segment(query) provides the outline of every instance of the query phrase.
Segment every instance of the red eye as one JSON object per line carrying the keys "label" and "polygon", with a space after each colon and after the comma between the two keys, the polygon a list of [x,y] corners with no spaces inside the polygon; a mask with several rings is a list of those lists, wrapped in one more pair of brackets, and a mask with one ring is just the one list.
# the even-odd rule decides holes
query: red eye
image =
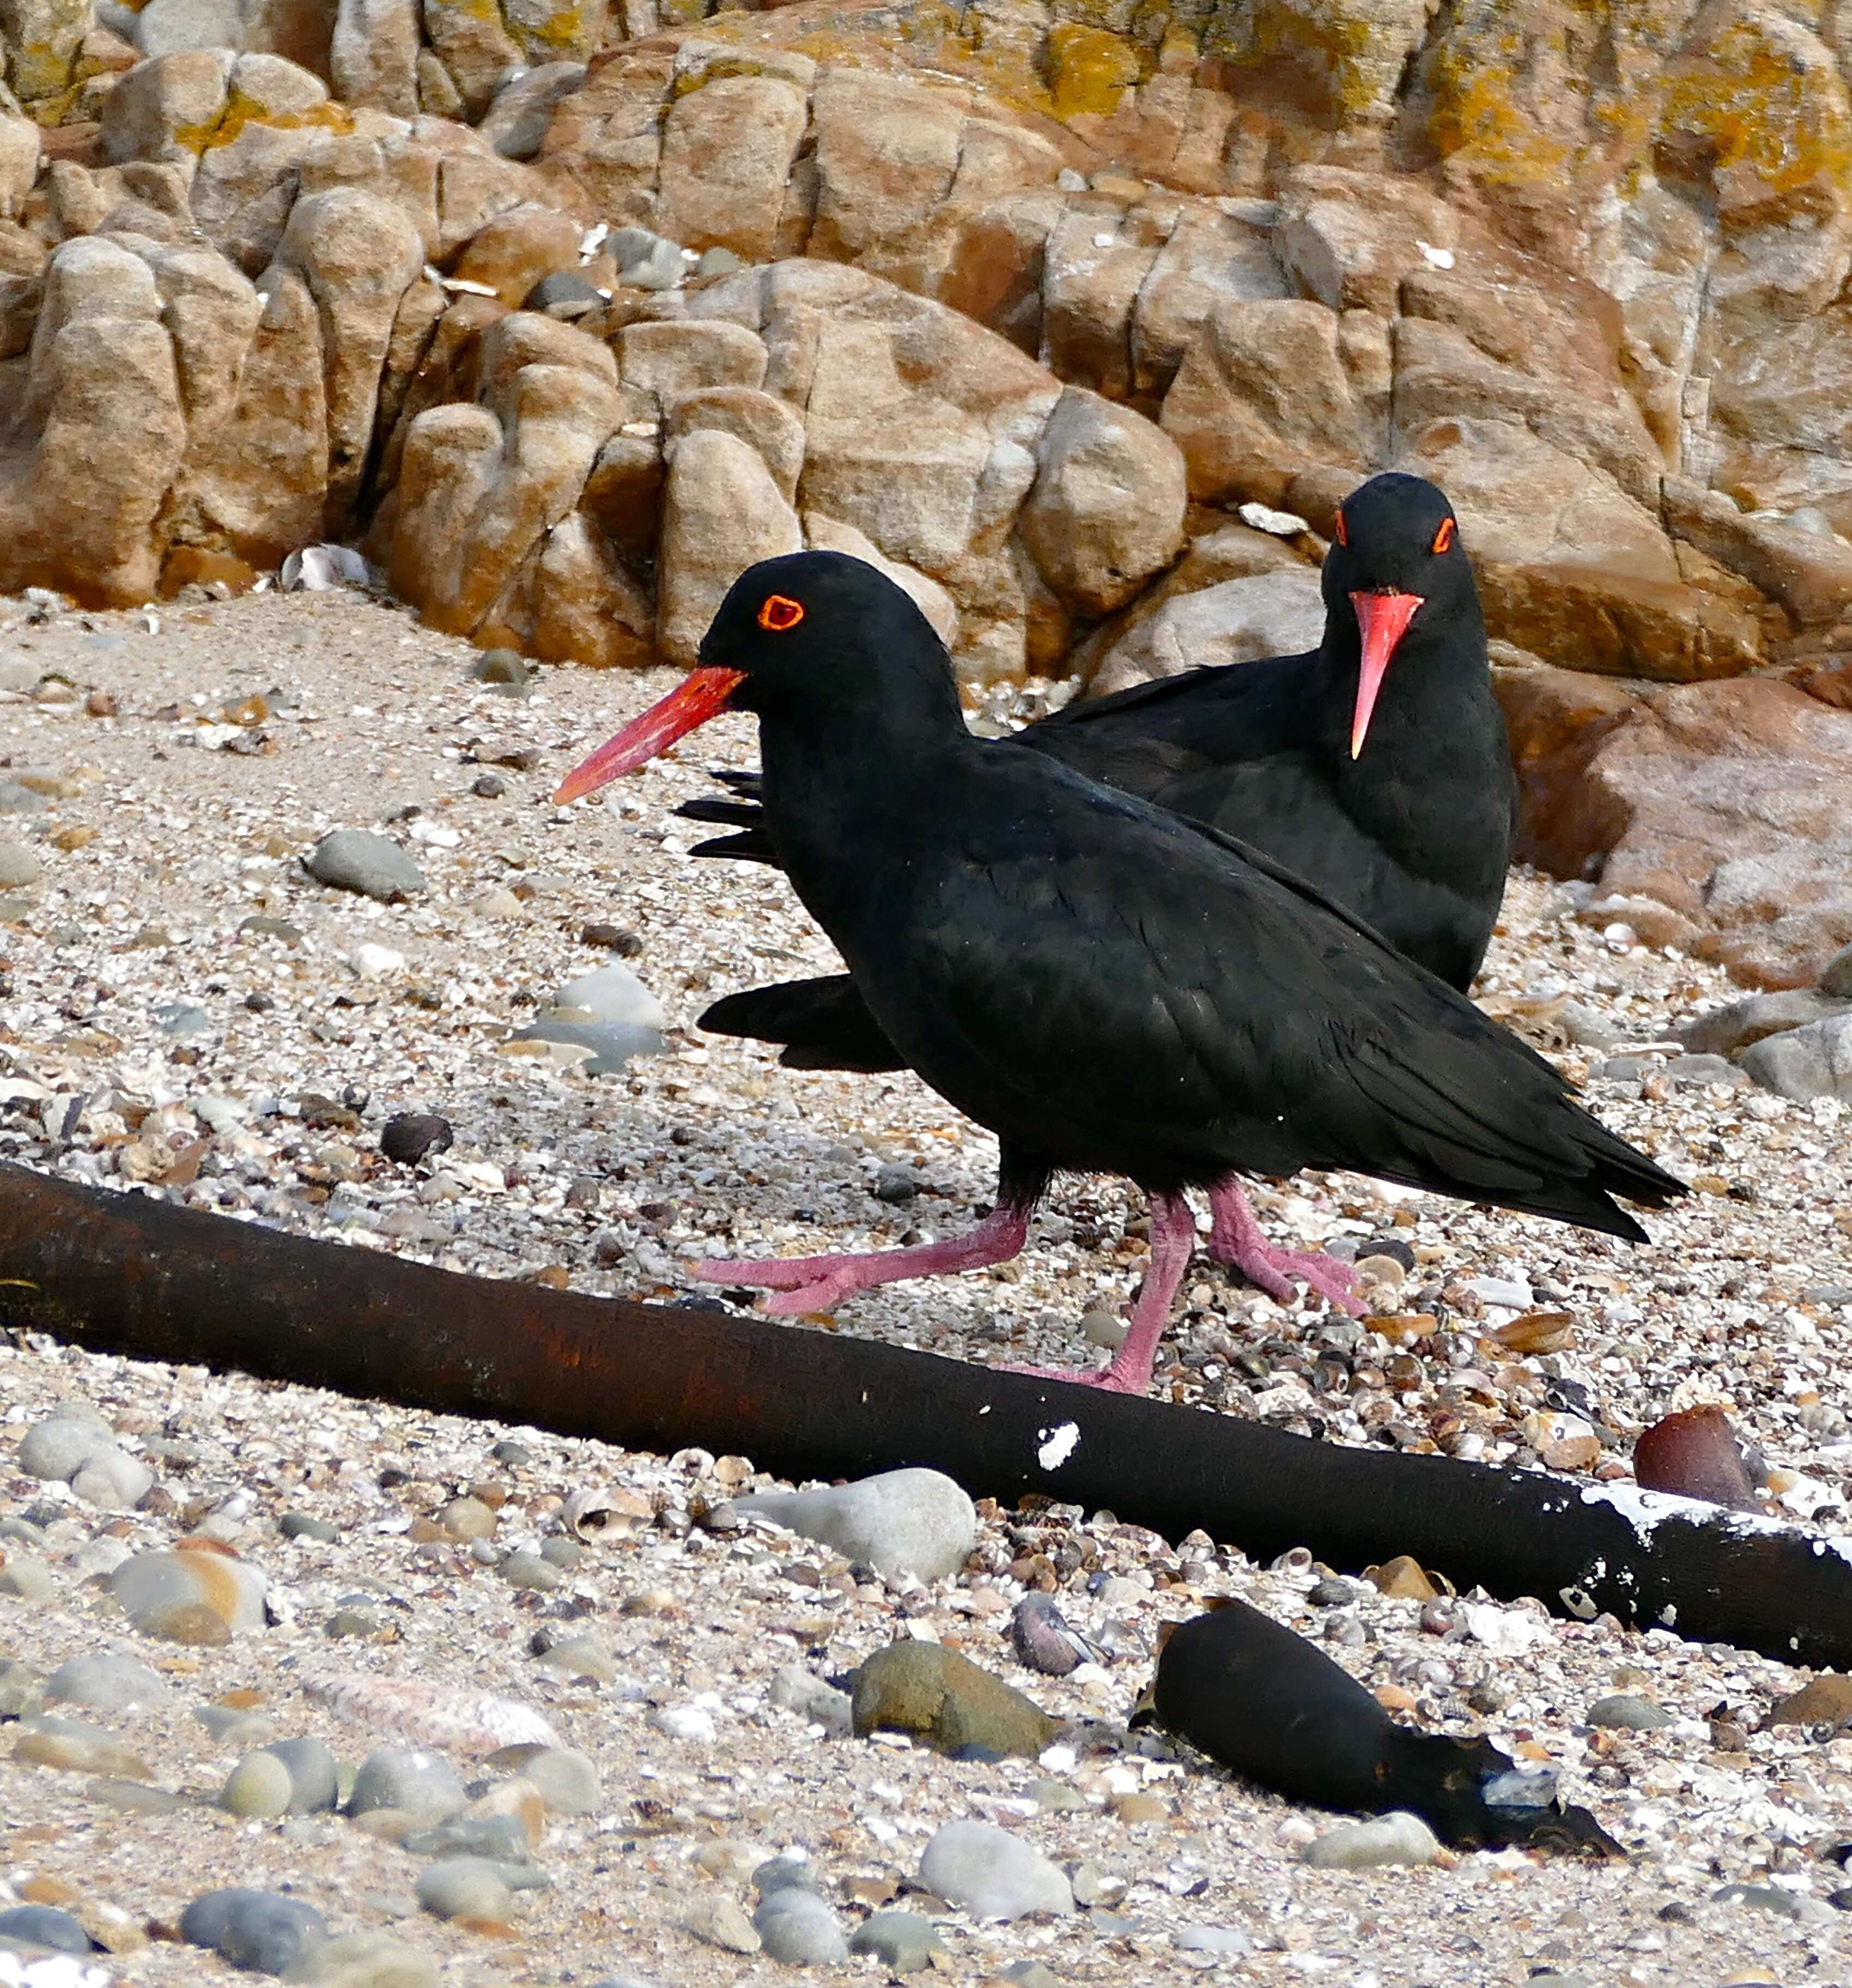
{"label": "red eye", "polygon": [[804,618],[806,610],[801,604],[789,597],[776,594],[767,598],[760,608],[757,617],[758,624],[763,629],[773,632],[784,632],[798,625]]}
{"label": "red eye", "polygon": [[1334,531],[1336,542],[1341,546],[1347,547],[1349,543],[1347,522],[1343,513],[1340,509],[1336,514]]}
{"label": "red eye", "polygon": [[1431,545],[1431,552],[1437,555],[1445,553],[1453,543],[1457,528],[1455,520],[1450,516],[1441,521]]}

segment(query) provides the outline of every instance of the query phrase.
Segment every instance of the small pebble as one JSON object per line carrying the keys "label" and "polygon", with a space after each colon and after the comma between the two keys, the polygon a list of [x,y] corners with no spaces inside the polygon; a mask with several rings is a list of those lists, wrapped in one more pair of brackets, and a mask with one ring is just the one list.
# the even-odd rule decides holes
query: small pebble
{"label": "small pebble", "polygon": [[1043,1963],[1032,1959],[1024,1959],[1012,1963],[1003,1969],[1001,1980],[1019,1985],[1018,1988],[1059,1988],[1059,1977]]}
{"label": "small pebble", "polygon": [[392,901],[428,891],[430,884],[414,860],[397,844],[371,831],[344,828],[331,832],[317,843],[304,863],[311,876],[324,884],[366,895],[380,901]]}
{"label": "small pebble", "polygon": [[4,1566],[0,1566],[0,1595],[11,1596],[33,1605],[42,1605],[52,1600],[56,1592],[56,1583],[49,1567],[41,1561],[26,1557],[9,1555]]}
{"label": "small pebble", "polygon": [[792,1711],[810,1723],[821,1726],[829,1737],[847,1737],[853,1729],[852,1702],[849,1696],[798,1663],[784,1665],[775,1674],[768,1694],[772,1703]]}
{"label": "small pebble", "polygon": [[816,1893],[806,1887],[787,1887],[765,1894],[753,1915],[752,1924],[761,1939],[763,1951],[773,1959],[788,1965],[834,1966],[848,1959],[849,1945],[830,1909]]}
{"label": "small pebble", "polygon": [[143,1632],[177,1641],[212,1642],[218,1640],[188,1611],[203,1609],[218,1618],[221,1629],[230,1633],[260,1630],[265,1625],[265,1576],[255,1564],[212,1552],[156,1550],[138,1554],[120,1566],[110,1578],[109,1591]]}
{"label": "small pebble", "polygon": [[322,1914],[304,1900],[255,1889],[227,1888],[204,1894],[188,1906],[179,1922],[181,1937],[187,1943],[214,1949],[235,1969],[277,1976],[303,1960],[324,1942],[327,1930]]}
{"label": "small pebble", "polygon": [[448,1857],[428,1866],[417,1879],[416,1895],[419,1906],[434,1916],[446,1919],[462,1918],[506,1924],[513,1912],[513,1897],[501,1864],[479,1856]]}
{"label": "small pebble", "polygon": [[726,1893],[716,1891],[698,1894],[684,1917],[684,1929],[704,1943],[742,1955],[755,1954],[762,1950],[762,1939],[737,1901]]}
{"label": "small pebble", "polygon": [[525,1548],[515,1550],[502,1560],[496,1571],[509,1585],[516,1589],[539,1592],[549,1592],[560,1587],[563,1578],[561,1570],[538,1552]]}
{"label": "small pebble", "polygon": [[385,1157],[400,1165],[415,1165],[430,1153],[449,1150],[455,1143],[455,1134],[448,1121],[435,1114],[400,1114],[387,1118],[380,1134],[380,1150]]}
{"label": "small pebble", "polygon": [[913,1468],[884,1472],[838,1487],[813,1492],[759,1493],[734,1500],[740,1515],[755,1514],[831,1547],[850,1560],[865,1562],[886,1579],[905,1570],[928,1581],[959,1571],[977,1540],[977,1520],[969,1497],[954,1479],[934,1469]]}
{"label": "small pebble", "polygon": [[468,1798],[449,1762],[440,1754],[423,1750],[390,1746],[377,1749],[368,1755],[357,1770],[345,1810],[356,1818],[373,1810],[398,1810],[431,1822],[448,1821],[467,1806]]}
{"label": "small pebble", "polygon": [[18,1466],[25,1475],[49,1481],[68,1482],[93,1456],[117,1447],[113,1429],[95,1412],[83,1404],[65,1403],[49,1418],[27,1430],[20,1439],[17,1455]]}
{"label": "small pebble", "polygon": [[597,1814],[603,1806],[603,1783],[596,1765],[586,1754],[575,1749],[526,1746],[504,1750],[492,1758],[491,1765],[512,1768],[538,1790],[549,1814],[576,1817]]}
{"label": "small pebble", "polygon": [[72,1658],[46,1678],[43,1689],[46,1702],[71,1703],[94,1711],[120,1712],[137,1709],[163,1709],[171,1703],[173,1694],[167,1683],[150,1668],[126,1656],[100,1654]]}
{"label": "small pebble", "polygon": [[1128,1322],[1114,1313],[1097,1308],[1083,1314],[1080,1321],[1080,1336],[1086,1344],[1114,1352],[1122,1346],[1130,1330]]}
{"label": "small pebble", "polygon": [[19,1721],[20,1733],[12,1750],[15,1760],[65,1771],[74,1771],[145,1781],[152,1779],[152,1770],[136,1753],[109,1732],[81,1722],[43,1715]]}
{"label": "small pebble", "polygon": [[932,1921],[918,1913],[897,1909],[874,1912],[857,1929],[848,1943],[850,1953],[873,1955],[896,1976],[922,1971],[947,1952]]}
{"label": "small pebble", "polygon": [[309,1540],[330,1545],[339,1543],[341,1537],[340,1530],[330,1521],[313,1515],[292,1512],[282,1514],[278,1522],[278,1530],[286,1538]]}
{"label": "small pebble", "polygon": [[945,1824],[929,1840],[921,1858],[920,1876],[928,1890],[950,1903],[963,1906],[978,1918],[1012,1920],[1038,1912],[1063,1916],[1074,1910],[1071,1885],[1063,1870],[1021,1838],[989,1823],[966,1821]]}
{"label": "small pebble", "polygon": [[342,1936],[321,1946],[292,1973],[291,1980],[309,1988],[441,1988],[442,1976],[435,1958],[380,1932],[360,1932]]}
{"label": "small pebble", "polygon": [[1615,1694],[1602,1698],[1590,1707],[1587,1717],[1590,1726],[1614,1729],[1647,1731],[1661,1729],[1673,1723],[1671,1716],[1652,1702],[1634,1695]]}
{"label": "small pebble", "polygon": [[515,1814],[467,1815],[433,1827],[411,1832],[404,1838],[404,1848],[412,1855],[430,1858],[471,1857],[502,1864],[527,1861],[533,1847],[525,1824]]}
{"label": "small pebble", "polygon": [[67,1954],[88,1954],[95,1950],[95,1942],[81,1923],[69,1912],[43,1905],[27,1904],[0,1911],[0,1940],[8,1939],[32,1943]]}
{"label": "small pebble", "polygon": [[1341,1824],[1304,1846],[1302,1861],[1316,1868],[1358,1870],[1387,1865],[1421,1865],[1431,1863],[1441,1850],[1438,1840],[1422,1818],[1407,1811],[1393,1811],[1369,1821]]}

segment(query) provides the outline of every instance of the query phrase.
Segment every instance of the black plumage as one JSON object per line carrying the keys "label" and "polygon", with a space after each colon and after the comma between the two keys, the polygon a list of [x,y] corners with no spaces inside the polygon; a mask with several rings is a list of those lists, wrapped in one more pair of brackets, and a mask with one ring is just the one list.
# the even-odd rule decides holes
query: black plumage
{"label": "black plumage", "polygon": [[1231,1175],[1340,1168],[1637,1238],[1643,1233],[1611,1195],[1661,1205],[1679,1185],[1584,1112],[1551,1066],[1312,886],[1232,837],[1104,786],[1021,742],[976,741],[965,727],[944,648],[907,597],[869,566],[836,554],[800,553],[754,566],[731,590],[701,646],[702,670],[568,779],[563,796],[586,791],[679,735],[677,703],[710,715],[718,697],[759,717],[765,830],[799,897],[839,947],[879,1030],[926,1082],[1000,1139],[1002,1178],[986,1257],[945,1244],[866,1257],[708,1266],[728,1281],[776,1281],[779,1310],[809,1310],[873,1283],[1014,1253],[1028,1210],[1056,1170],[1123,1173],[1154,1196],[1152,1266],[1110,1384],[1141,1386],[1195,1237],[1182,1189],[1203,1186],[1225,1197],[1217,1221],[1253,1226]]}
{"label": "black plumage", "polygon": [[[1424,478],[1392,472],[1370,480],[1345,502],[1343,543],[1333,544],[1321,576],[1327,617],[1321,645],[1308,654],[1191,671],[1067,708],[1025,729],[1012,742],[1053,757],[1089,777],[1232,834],[1262,850],[1363,918],[1399,949],[1464,992],[1479,968],[1498,914],[1515,830],[1516,795],[1506,725],[1491,687],[1484,624],[1470,566],[1445,495]],[[791,1067],[872,1070],[904,1067],[844,975],[742,992],[709,1009],[704,1027],[789,1045]],[[698,845],[694,854],[776,862],[759,808],[757,774],[721,773],[733,797],[699,797],[679,812],[736,831]],[[1384,654],[1360,751],[1353,752],[1364,660],[1359,598],[1419,602]]]}

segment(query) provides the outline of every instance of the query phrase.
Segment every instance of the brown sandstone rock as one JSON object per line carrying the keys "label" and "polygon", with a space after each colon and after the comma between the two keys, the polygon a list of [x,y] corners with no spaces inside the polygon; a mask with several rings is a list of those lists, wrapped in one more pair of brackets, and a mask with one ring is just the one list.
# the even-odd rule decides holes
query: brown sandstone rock
{"label": "brown sandstone rock", "polygon": [[1449,493],[1473,557],[1489,632],[1551,663],[1607,674],[1679,681],[1728,675],[1754,667],[1761,659],[1761,631],[1754,617],[1735,601],[1687,584],[1670,543],[1658,523],[1606,475],[1512,422],[1465,418],[1432,422],[1395,465],[1431,478]]}
{"label": "brown sandstone rock", "polygon": [[404,117],[416,115],[418,107],[416,62],[419,47],[419,20],[415,0],[339,0],[330,50],[330,73],[336,95],[349,105],[370,106]]}
{"label": "brown sandstone rock", "polygon": [[550,529],[539,562],[530,651],[542,659],[586,663],[601,667],[644,664],[655,661],[654,605],[593,521],[582,510],[573,510]]}
{"label": "brown sandstone rock", "polygon": [[876,566],[911,598],[948,650],[956,645],[959,620],[956,604],[948,590],[916,569],[886,559],[871,540],[856,529],[816,511],[806,512],[803,522],[806,544],[812,549],[841,553]]}
{"label": "brown sandstone rock", "polygon": [[1020,520],[1023,540],[1054,592],[1084,613],[1100,615],[1123,604],[1147,579],[1171,563],[1181,547],[1186,497],[1185,465],[1174,445],[1161,431],[1082,388],[1069,388],[1049,418],[1036,446],[1038,476]]}
{"label": "brown sandstone rock", "polygon": [[676,444],[669,464],[660,541],[658,644],[667,660],[691,665],[701,636],[734,579],[757,560],[802,549],[803,536],[796,512],[783,499],[759,455],[737,437],[716,429],[698,429]]}
{"label": "brown sandstone rock", "polygon": [[458,257],[454,273],[460,279],[488,285],[511,309],[519,309],[535,285],[548,275],[578,268],[581,231],[572,218],[555,208],[526,201],[495,217],[468,243]]}
{"label": "brown sandstone rock", "polygon": [[1323,306],[1305,300],[1225,303],[1205,322],[1164,400],[1160,421],[1184,455],[1191,497],[1207,503],[1250,499],[1278,505],[1292,478],[1313,463],[1360,470],[1365,465],[1360,419],[1338,344],[1339,320]]}
{"label": "brown sandstone rock", "polygon": [[274,264],[259,287],[269,288],[271,273],[299,274],[318,307],[323,359],[328,440],[328,519],[335,529],[358,496],[373,431],[378,385],[400,300],[421,271],[424,258],[422,240],[401,209],[373,192],[338,187],[299,198],[292,208]]}
{"label": "brown sandstone rock", "polygon": [[124,247],[98,237],[66,242],[51,258],[22,396],[0,440],[0,584],[12,592],[30,584],[52,586],[96,604],[123,604],[146,600],[154,591],[160,564],[152,527],[186,448],[186,427],[172,345],[160,321],[161,302],[149,265]]}
{"label": "brown sandstone rock", "polygon": [[794,502],[804,458],[806,439],[803,421],[786,402],[753,387],[723,385],[698,389],[675,398],[667,424],[671,443],[698,429],[713,429],[732,434],[755,450],[786,502]]}
{"label": "brown sandstone rock", "polygon": [[[1788,685],[1762,677],[1654,690],[1596,740],[1580,773],[1566,779],[1549,858],[1560,874],[1597,873],[1604,894],[1654,898],[1698,927],[1697,947],[1752,987],[1810,986],[1833,952],[1852,938],[1852,800],[1845,769],[1852,761],[1852,715],[1830,709]],[[1508,715],[1514,708],[1500,672]]]}
{"label": "brown sandstone rock", "polygon": [[672,104],[662,127],[659,191],[654,225],[688,248],[724,246],[751,260],[774,255],[793,160],[806,127],[806,103],[803,89],[781,77],[723,75],[681,96]]}

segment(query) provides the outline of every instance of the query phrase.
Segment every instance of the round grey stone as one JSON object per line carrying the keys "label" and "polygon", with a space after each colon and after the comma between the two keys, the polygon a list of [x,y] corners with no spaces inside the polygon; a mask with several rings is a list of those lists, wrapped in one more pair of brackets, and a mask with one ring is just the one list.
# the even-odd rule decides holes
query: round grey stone
{"label": "round grey stone", "polygon": [[919,1873],[927,1888],[948,1902],[964,1906],[978,1917],[1012,1920],[1036,1912],[1063,1915],[1073,1911],[1072,1887],[1061,1869],[1025,1841],[995,1825],[977,1821],[958,1821],[943,1826],[926,1844]]}
{"label": "round grey stone", "polygon": [[498,1570],[502,1579],[515,1589],[543,1592],[555,1590],[561,1585],[563,1577],[560,1569],[535,1550],[519,1548],[501,1561]]}
{"label": "round grey stone", "polygon": [[958,1571],[976,1541],[978,1521],[969,1497],[952,1479],[936,1470],[916,1467],[883,1472],[843,1486],[811,1492],[762,1493],[736,1499],[734,1504],[742,1517],[755,1513],[874,1567],[884,1578],[908,1570],[929,1581]]}
{"label": "round grey stone", "polygon": [[283,1764],[291,1777],[290,1814],[303,1815],[333,1810],[337,1805],[339,1770],[335,1756],[323,1741],[313,1735],[274,1741],[264,1750]]}
{"label": "round grey stone", "polygon": [[428,890],[428,882],[410,855],[397,844],[371,831],[343,828],[333,831],[318,841],[305,863],[309,874],[323,884],[387,901]]}
{"label": "round grey stone", "polygon": [[47,1702],[69,1703],[96,1711],[112,1712],[164,1708],[172,1702],[172,1692],[163,1679],[148,1666],[126,1656],[102,1653],[69,1659],[45,1681],[44,1694]]}
{"label": "round grey stone", "polygon": [[931,1922],[921,1914],[898,1910],[875,1912],[857,1929],[849,1942],[851,1954],[872,1954],[897,1976],[918,1972],[932,1964],[935,1956],[945,1953],[945,1946]]}
{"label": "round grey stone", "polygon": [[278,1818],[289,1812],[292,1782],[287,1767],[272,1754],[260,1749],[244,1756],[231,1770],[218,1797],[218,1806],[231,1814],[248,1818]]}
{"label": "round grey stone", "polygon": [[499,1864],[485,1858],[455,1855],[431,1865],[419,1877],[415,1890],[420,1907],[441,1919],[469,1918],[505,1923],[512,1912],[513,1897]]}
{"label": "round grey stone", "polygon": [[850,1696],[796,1662],[782,1665],[774,1675],[769,1694],[772,1704],[792,1711],[811,1724],[821,1726],[829,1737],[846,1737],[853,1729],[852,1702]]}
{"label": "round grey stone", "polygon": [[404,1847],[411,1854],[435,1858],[463,1856],[485,1858],[502,1865],[531,1861],[532,1849],[524,1824],[518,1816],[505,1814],[461,1817],[428,1829],[414,1831],[405,1837]]}
{"label": "round grey stone", "polygon": [[1631,1694],[1614,1694],[1600,1699],[1590,1708],[1587,1719],[1591,1726],[1614,1729],[1644,1731],[1661,1729],[1672,1723],[1671,1716],[1651,1701]]}
{"label": "round grey stone", "polygon": [[358,1817],[374,1810],[397,1809],[431,1822],[448,1820],[467,1806],[468,1797],[450,1763],[440,1754],[397,1746],[375,1749],[360,1765],[346,1808],[350,1816]]}
{"label": "round grey stone", "polygon": [[93,1451],[70,1479],[73,1490],[83,1502],[100,1510],[118,1511],[133,1510],[154,1485],[154,1473],[143,1462],[111,1444]]}
{"label": "round grey stone", "polygon": [[321,1946],[326,1938],[326,1922],[319,1912],[303,1900],[247,1888],[223,1888],[194,1899],[182,1915],[180,1931],[185,1942],[215,1949],[234,1966],[248,1972],[279,1975]]}
{"label": "round grey stone", "polygon": [[77,1919],[68,1912],[45,1905],[28,1904],[0,1911],[0,1939],[33,1943],[63,1953],[88,1955],[94,1949],[92,1938]]}
{"label": "round grey stone", "polygon": [[558,1815],[577,1817],[596,1814],[603,1805],[601,1777],[596,1765],[586,1753],[571,1748],[541,1747],[532,1750],[520,1764],[517,1771],[538,1788],[549,1813]]}
{"label": "round grey stone", "polygon": [[279,1531],[287,1539],[306,1538],[323,1543],[337,1544],[340,1538],[340,1531],[331,1522],[313,1515],[293,1512],[283,1514],[278,1521]]}
{"label": "round grey stone", "polygon": [[43,871],[42,862],[29,847],[16,842],[0,841],[0,888],[18,888],[34,885],[42,879]]}
{"label": "round grey stone", "polygon": [[833,1966],[847,1960],[850,1951],[847,1939],[829,1906],[815,1892],[804,1887],[789,1887],[769,1892],[762,1898],[752,1920],[769,1957],[787,1965]]}
{"label": "round grey stone", "polygon": [[1369,1821],[1340,1824],[1303,1848],[1301,1860],[1316,1868],[1355,1870],[1387,1865],[1420,1865],[1429,1864],[1439,1852],[1440,1842],[1423,1819],[1408,1811],[1393,1811]]}
{"label": "round grey stone", "polygon": [[92,1412],[60,1412],[29,1429],[20,1440],[17,1459],[19,1469],[30,1476],[49,1481],[69,1481],[94,1455],[117,1448],[113,1431]]}

